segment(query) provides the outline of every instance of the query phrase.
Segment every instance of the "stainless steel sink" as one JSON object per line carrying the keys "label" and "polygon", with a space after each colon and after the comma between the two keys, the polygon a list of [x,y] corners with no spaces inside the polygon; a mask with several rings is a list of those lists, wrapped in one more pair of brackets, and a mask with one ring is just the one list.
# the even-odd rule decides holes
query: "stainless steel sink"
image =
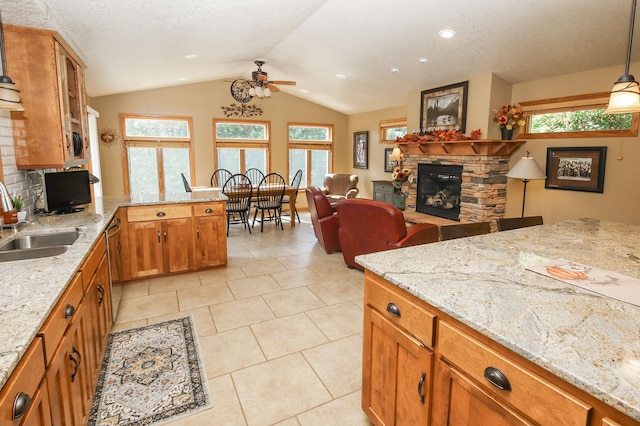
{"label": "stainless steel sink", "polygon": [[69,232],[55,233],[28,235],[16,238],[1,246],[0,247],[0,252],[5,251],[20,250],[41,248],[59,246],[65,246],[72,245],[81,234],[77,231],[71,231]]}
{"label": "stainless steel sink", "polygon": [[77,231],[71,231],[69,232],[29,235],[18,237],[0,246],[0,262],[39,258],[60,255],[67,251],[67,247],[71,245],[77,240],[81,233]]}

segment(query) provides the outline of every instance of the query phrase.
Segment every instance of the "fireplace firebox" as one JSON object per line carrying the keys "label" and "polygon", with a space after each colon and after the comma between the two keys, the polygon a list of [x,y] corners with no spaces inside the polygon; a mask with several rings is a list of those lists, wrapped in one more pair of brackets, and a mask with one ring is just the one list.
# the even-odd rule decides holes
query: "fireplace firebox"
{"label": "fireplace firebox", "polygon": [[431,215],[459,221],[462,178],[462,173],[463,167],[459,165],[444,165],[432,163],[434,164],[418,164],[417,188],[416,193],[416,211]]}

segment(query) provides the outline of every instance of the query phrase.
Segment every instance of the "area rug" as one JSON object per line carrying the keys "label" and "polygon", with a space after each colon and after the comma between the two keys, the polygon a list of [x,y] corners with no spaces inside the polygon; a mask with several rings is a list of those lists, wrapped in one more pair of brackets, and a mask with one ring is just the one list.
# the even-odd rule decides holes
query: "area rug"
{"label": "area rug", "polygon": [[201,366],[198,344],[191,317],[186,317],[178,319],[113,333],[109,337],[88,424],[101,426],[144,425],[156,425],[209,408],[211,404],[207,386],[206,376]]}

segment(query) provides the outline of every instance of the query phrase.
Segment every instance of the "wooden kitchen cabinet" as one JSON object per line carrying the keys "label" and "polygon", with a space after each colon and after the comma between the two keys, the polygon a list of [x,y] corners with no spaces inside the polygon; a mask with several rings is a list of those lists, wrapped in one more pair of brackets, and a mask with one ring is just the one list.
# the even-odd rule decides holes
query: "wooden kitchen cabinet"
{"label": "wooden kitchen cabinet", "polygon": [[11,113],[13,125],[13,134],[17,168],[24,169],[62,168],[88,163],[89,153],[89,144],[84,75],[85,66],[80,59],[66,43],[59,34],[53,31],[6,25],[4,29],[4,40],[8,75],[15,76],[15,83],[20,90],[25,111]]}
{"label": "wooden kitchen cabinet", "polygon": [[194,227],[195,259],[195,265],[196,269],[224,265],[227,263],[226,211],[223,203],[199,203],[193,205],[193,215],[195,219]]}

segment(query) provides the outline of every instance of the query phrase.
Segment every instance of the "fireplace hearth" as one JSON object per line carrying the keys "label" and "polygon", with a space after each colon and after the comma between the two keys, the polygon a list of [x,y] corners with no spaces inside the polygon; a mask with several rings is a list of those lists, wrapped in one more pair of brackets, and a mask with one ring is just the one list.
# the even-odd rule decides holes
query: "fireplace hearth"
{"label": "fireplace hearth", "polygon": [[462,175],[463,167],[459,165],[443,165],[436,163],[430,164],[418,164],[416,199],[416,211],[457,221],[459,221],[462,183]]}

